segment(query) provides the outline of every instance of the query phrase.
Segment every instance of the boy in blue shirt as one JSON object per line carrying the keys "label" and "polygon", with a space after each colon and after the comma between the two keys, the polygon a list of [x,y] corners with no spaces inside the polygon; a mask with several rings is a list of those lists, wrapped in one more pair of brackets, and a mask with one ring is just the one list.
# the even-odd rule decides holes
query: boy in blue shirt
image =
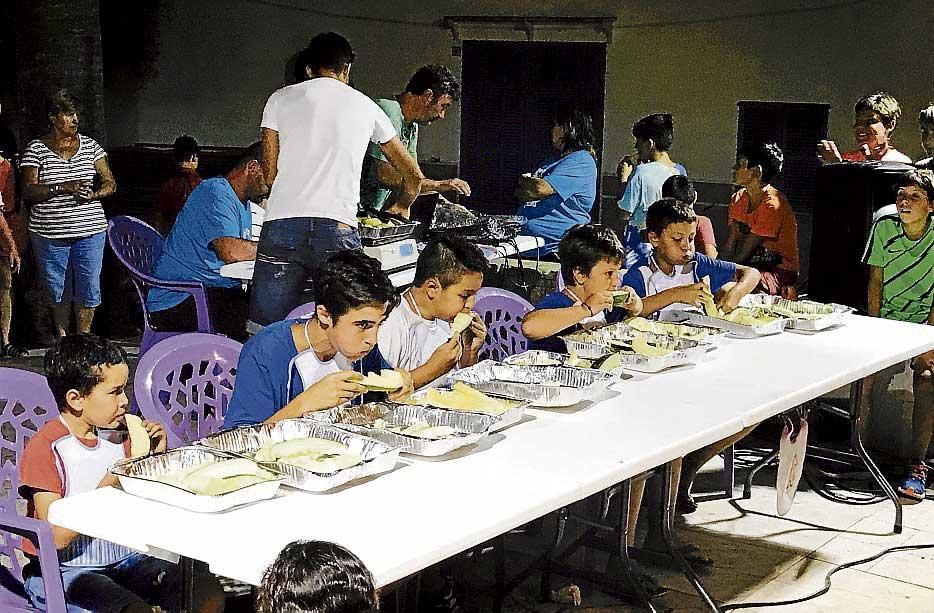
{"label": "boy in blue shirt", "polygon": [[[311,318],[278,322],[265,327],[245,344],[239,358],[237,382],[224,421],[225,428],[300,417],[307,412],[328,409],[358,398],[366,391],[360,380],[362,375],[390,368],[376,347],[378,329],[388,315],[399,303],[399,296],[378,261],[354,249],[334,254],[321,266],[315,279],[316,311]],[[411,373],[398,370],[405,384],[391,398],[404,398],[412,392]]]}

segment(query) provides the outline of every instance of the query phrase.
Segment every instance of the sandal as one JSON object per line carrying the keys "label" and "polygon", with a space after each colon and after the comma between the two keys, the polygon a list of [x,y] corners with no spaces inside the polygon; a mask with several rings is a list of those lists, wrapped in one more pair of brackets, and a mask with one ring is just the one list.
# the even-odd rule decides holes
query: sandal
{"label": "sandal", "polygon": [[0,357],[9,358],[13,359],[26,357],[28,354],[27,350],[16,346],[10,343],[5,345],[0,352]]}

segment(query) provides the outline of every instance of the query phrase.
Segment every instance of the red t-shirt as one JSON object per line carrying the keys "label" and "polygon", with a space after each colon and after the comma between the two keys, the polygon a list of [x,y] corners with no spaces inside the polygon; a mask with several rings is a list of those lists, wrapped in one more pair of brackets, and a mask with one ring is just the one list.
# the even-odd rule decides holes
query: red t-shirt
{"label": "red t-shirt", "polygon": [[17,236],[17,234],[25,234],[22,224],[17,224],[15,209],[15,194],[14,173],[12,165],[9,160],[0,157],[0,202],[0,209],[2,213],[0,217],[0,257],[11,255],[9,245],[13,242],[18,245],[22,245],[26,236]]}
{"label": "red t-shirt", "polygon": [[785,196],[769,184],[764,189],[763,201],[753,210],[749,212],[749,197],[745,189],[741,189],[732,196],[729,206],[729,222],[743,224],[751,233],[763,238],[762,248],[780,256],[780,261],[777,266],[786,270],[797,272],[799,268],[797,238],[797,226],[794,214]]}
{"label": "red t-shirt", "polygon": [[192,191],[201,183],[202,179],[195,170],[179,168],[174,176],[165,181],[156,195],[154,203],[155,209],[161,213],[167,221],[169,229],[173,224],[178,214]]}
{"label": "red t-shirt", "polygon": [[705,247],[709,245],[716,248],[717,244],[715,235],[712,223],[708,217],[697,214],[696,218],[695,251],[702,254],[706,255]]}

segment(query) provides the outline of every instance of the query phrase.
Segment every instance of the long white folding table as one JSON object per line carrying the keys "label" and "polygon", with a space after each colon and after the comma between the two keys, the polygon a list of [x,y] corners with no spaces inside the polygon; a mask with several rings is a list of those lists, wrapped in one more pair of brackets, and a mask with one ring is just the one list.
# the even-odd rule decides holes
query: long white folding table
{"label": "long white folding table", "polygon": [[[850,315],[845,326],[811,335],[791,333],[753,340],[727,339],[698,365],[623,380],[595,401],[561,411],[531,410],[522,422],[494,435],[475,448],[442,460],[403,459],[393,472],[322,495],[286,490],[275,499],[218,514],[199,514],[133,496],[112,487],[55,501],[48,516],[51,523],[147,552],[163,550],[206,563],[213,572],[257,586],[266,567],[286,544],[299,538],[338,542],[357,554],[371,570],[378,585],[385,586],[533,520],[725,438],[749,426],[934,347],[934,327]],[[716,606],[697,581],[694,585],[715,611]]]}

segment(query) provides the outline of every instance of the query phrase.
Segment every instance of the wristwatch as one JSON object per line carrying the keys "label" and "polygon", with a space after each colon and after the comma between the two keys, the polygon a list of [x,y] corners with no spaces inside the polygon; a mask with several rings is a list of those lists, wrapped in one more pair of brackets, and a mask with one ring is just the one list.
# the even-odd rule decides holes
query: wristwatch
{"label": "wristwatch", "polygon": [[59,194],[60,190],[61,190],[60,185],[61,184],[54,184],[50,186],[50,191],[51,195],[55,196],[55,195]]}

